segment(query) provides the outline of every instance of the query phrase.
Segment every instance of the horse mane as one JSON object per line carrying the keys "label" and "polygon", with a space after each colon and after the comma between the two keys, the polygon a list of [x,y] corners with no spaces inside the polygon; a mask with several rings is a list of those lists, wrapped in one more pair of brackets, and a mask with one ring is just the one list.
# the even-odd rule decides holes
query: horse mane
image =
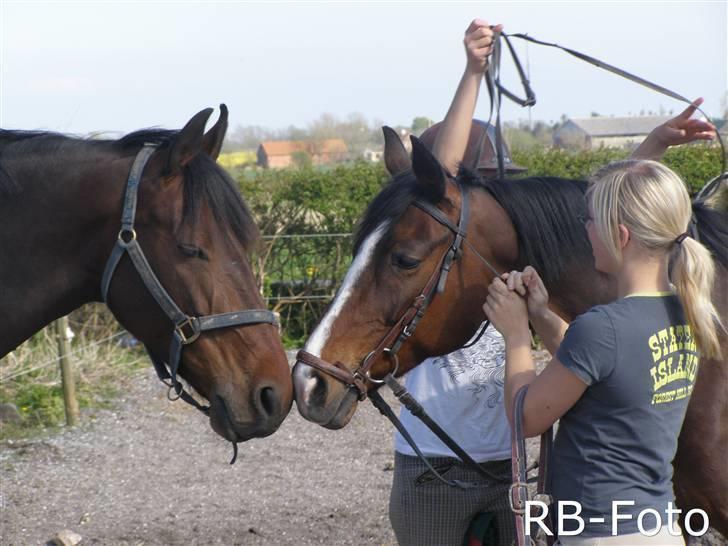
{"label": "horse mane", "polygon": [[22,190],[21,186],[17,180],[15,180],[2,164],[3,157],[12,143],[14,152],[19,155],[27,154],[30,151],[37,148],[39,144],[47,146],[57,146],[59,141],[65,137],[61,134],[45,131],[6,130],[0,129],[0,196],[10,197],[19,194]]}
{"label": "horse mane", "polygon": [[[586,182],[552,177],[534,177],[514,180],[482,179],[474,172],[462,166],[456,179],[463,186],[482,189],[490,193],[511,219],[518,237],[519,255],[516,267],[521,268],[530,265],[537,269],[547,285],[556,281],[563,275],[567,267],[575,261],[590,263],[593,259],[586,231],[578,216],[586,212],[585,194]],[[411,170],[392,178],[368,207],[356,231],[354,243],[354,255],[369,234],[386,221],[392,226],[415,200],[428,198],[424,186],[418,182]],[[391,229],[383,236],[385,241],[391,234]]]}
{"label": "horse mane", "polygon": [[[248,208],[239,193],[230,175],[205,153],[200,153],[184,167],[183,200],[183,224],[195,225],[201,205],[207,204],[211,211],[215,220],[228,226],[232,234],[246,249],[250,249],[258,236],[258,229]],[[2,165],[3,152],[13,143],[13,154],[21,155],[42,150],[47,153],[54,153],[71,146],[80,151],[79,145],[90,145],[110,148],[118,154],[127,154],[136,153],[146,142],[157,144],[160,150],[168,149],[179,131],[159,129],[142,129],[128,134],[117,140],[77,138],[57,133],[36,131],[14,131],[0,130],[0,195],[14,195],[21,190],[19,183],[12,178]]]}
{"label": "horse mane", "polygon": [[589,264],[593,262],[593,254],[584,225],[580,218],[586,216],[587,210],[585,196],[587,181],[552,177],[533,177],[511,180],[488,179],[481,181],[475,174],[466,172],[460,175],[472,185],[484,187],[506,211],[514,226],[517,235],[519,255],[516,267],[520,269],[530,264],[537,270],[547,286],[555,284],[573,263]]}
{"label": "horse mane", "polygon": [[[693,215],[696,225],[699,240],[711,253],[715,259],[723,265],[723,267],[728,268],[728,211],[713,208],[703,202],[694,201],[692,205]],[[728,189],[722,190],[728,194]]]}

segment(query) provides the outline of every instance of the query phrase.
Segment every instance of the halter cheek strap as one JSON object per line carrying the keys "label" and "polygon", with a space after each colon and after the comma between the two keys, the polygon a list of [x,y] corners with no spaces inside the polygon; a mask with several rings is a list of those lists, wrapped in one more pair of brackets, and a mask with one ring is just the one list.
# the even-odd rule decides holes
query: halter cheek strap
{"label": "halter cheek strap", "polygon": [[150,356],[159,379],[170,387],[168,395],[171,399],[180,398],[204,413],[209,415],[209,406],[202,406],[186,391],[177,377],[184,346],[191,344],[204,332],[223,328],[262,324],[278,325],[275,314],[266,309],[252,309],[197,317],[188,315],[180,309],[162,285],[148,261],[137,239],[135,223],[138,189],[145,165],[156,150],[157,145],[146,143],[138,153],[132,165],[127,181],[121,219],[121,226],[116,243],[106,264],[101,283],[101,293],[103,301],[108,305],[109,290],[115,272],[124,255],[128,255],[134,267],[145,286],[163,312],[167,315],[173,326],[172,337],[166,361],[145,347]]}

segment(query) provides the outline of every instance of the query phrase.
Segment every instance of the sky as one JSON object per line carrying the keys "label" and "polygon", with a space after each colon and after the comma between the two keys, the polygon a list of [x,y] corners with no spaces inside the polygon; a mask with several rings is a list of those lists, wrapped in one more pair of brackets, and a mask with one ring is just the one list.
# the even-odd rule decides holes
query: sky
{"label": "sky", "polygon": [[[461,38],[470,21],[477,17],[505,25],[505,32],[521,32],[587,53],[691,98],[703,96],[708,116],[721,116],[728,98],[728,0],[661,2],[630,1],[386,2],[276,2],[101,1],[51,2],[0,0],[0,127],[7,129],[41,129],[81,135],[99,131],[127,132],[150,126],[179,128],[200,109],[224,103],[230,108],[230,126],[258,125],[272,129],[306,125],[326,112],[343,119],[355,112],[390,125],[410,125],[416,115],[438,120],[445,114],[466,62]],[[562,116],[587,117],[593,112],[615,116],[683,109],[679,102],[598,69],[557,50],[518,43],[519,54],[528,67],[537,102],[529,114],[533,120],[556,121]],[[506,102],[502,111],[505,122],[529,118],[528,110]],[[517,79],[504,58],[504,78],[508,87],[520,90]],[[488,117],[487,94],[483,91],[475,117]]]}

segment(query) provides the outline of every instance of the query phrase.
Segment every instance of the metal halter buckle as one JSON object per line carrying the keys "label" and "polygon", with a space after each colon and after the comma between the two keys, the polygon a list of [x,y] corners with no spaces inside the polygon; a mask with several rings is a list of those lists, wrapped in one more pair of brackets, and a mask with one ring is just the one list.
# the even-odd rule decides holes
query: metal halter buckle
{"label": "metal halter buckle", "polygon": [[[196,321],[195,317],[187,317],[182,323],[175,325],[175,332],[179,339],[182,345],[188,345],[195,341],[199,336],[201,332],[196,326],[194,321]],[[189,328],[191,332],[190,334],[185,333],[184,328]]]}
{"label": "metal halter buckle", "polygon": [[[514,498],[513,493],[516,488],[523,488],[525,491],[525,499],[528,500],[529,498],[528,486],[526,482],[522,482],[518,481],[511,484],[509,488],[509,496],[508,494],[510,508],[513,513],[520,515],[525,515],[526,511],[526,507],[525,502],[522,508],[517,508],[514,503]],[[519,505],[521,503],[520,498],[518,501]]]}

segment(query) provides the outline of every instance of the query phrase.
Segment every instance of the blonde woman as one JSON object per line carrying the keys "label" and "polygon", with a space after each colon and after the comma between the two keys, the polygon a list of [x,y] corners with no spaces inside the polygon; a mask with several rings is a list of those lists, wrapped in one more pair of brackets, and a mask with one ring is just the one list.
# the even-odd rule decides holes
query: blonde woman
{"label": "blonde woman", "polygon": [[[529,384],[524,406],[525,435],[536,436],[561,419],[554,450],[552,486],[555,500],[580,502],[585,528],[577,535],[562,534],[560,540],[563,545],[684,545],[677,522],[670,529],[668,520],[676,521],[674,501],[671,463],[697,371],[699,356],[707,358],[719,356],[717,329],[722,327],[710,299],[714,270],[710,252],[688,234],[692,206],[683,180],[666,166],[650,160],[627,160],[608,165],[594,176],[587,192],[588,215],[585,222],[597,269],[615,276],[619,299],[609,304],[594,307],[568,325],[547,308],[548,294],[536,271],[529,267],[492,282],[484,310],[506,341],[506,408],[512,408],[516,391]],[[529,319],[554,357],[540,375],[536,374],[530,354]],[[564,522],[566,531],[574,530],[577,521]],[[632,502],[615,507],[612,501]]]}

